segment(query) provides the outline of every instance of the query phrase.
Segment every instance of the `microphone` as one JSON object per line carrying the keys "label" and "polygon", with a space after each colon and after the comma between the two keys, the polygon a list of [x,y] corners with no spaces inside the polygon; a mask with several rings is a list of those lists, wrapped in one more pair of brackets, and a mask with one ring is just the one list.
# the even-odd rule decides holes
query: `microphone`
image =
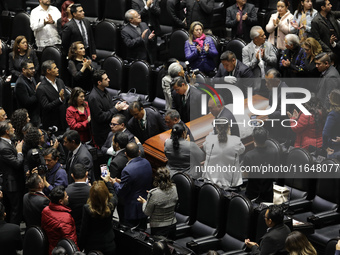
{"label": "microphone", "polygon": [[[231,180],[230,187],[234,187],[232,186],[233,184],[234,171],[232,171],[231,175],[232,173],[231,178],[232,176]],[[239,154],[235,153],[234,164],[234,166],[236,166],[237,156]]]}
{"label": "microphone", "polygon": [[212,144],[210,153],[208,158],[206,166],[207,165],[208,166],[212,152],[213,149],[215,144]]}

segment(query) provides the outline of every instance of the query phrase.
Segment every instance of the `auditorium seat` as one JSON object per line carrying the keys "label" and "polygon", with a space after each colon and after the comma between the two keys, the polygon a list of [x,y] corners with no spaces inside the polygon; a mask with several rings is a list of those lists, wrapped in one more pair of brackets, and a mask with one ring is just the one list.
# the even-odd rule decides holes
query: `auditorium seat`
{"label": "auditorium seat", "polygon": [[48,251],[48,242],[47,238],[45,234],[41,228],[37,226],[32,226],[26,231],[23,246],[23,255],[46,255]]}
{"label": "auditorium seat", "polygon": [[120,25],[120,26],[123,25],[125,17],[125,13],[128,9],[127,8],[127,1],[123,0],[116,0],[112,1],[108,0],[106,2],[104,14],[104,19],[108,19],[112,20],[115,24]]}
{"label": "auditorium seat", "polygon": [[124,92],[126,89],[129,90],[135,88],[137,93],[140,94],[144,95],[148,95],[150,94],[151,82],[152,82],[151,75],[151,68],[149,64],[145,61],[141,60],[135,60],[131,65],[129,69],[128,78],[127,88],[124,88]]}
{"label": "auditorium seat", "polygon": [[30,27],[30,16],[25,12],[21,12],[17,14],[16,14],[13,20],[11,37],[11,40],[15,40],[16,37],[20,35],[24,35],[26,38],[29,44],[34,44],[35,42],[33,32]]}
{"label": "auditorium seat", "polygon": [[246,47],[246,44],[242,39],[236,38],[227,43],[223,48],[223,52],[228,50],[233,52],[236,55],[237,59],[241,61],[242,59],[242,50],[245,45]]}
{"label": "auditorium seat", "polygon": [[151,91],[153,91],[153,96],[150,96],[154,98],[152,101],[152,106],[156,108],[162,113],[166,112],[165,111],[165,107],[166,103],[162,87],[162,79],[164,76],[164,67],[160,67],[153,69],[152,72],[153,79]]}
{"label": "auditorium seat", "polygon": [[181,238],[176,240],[176,242],[183,246],[186,246],[192,249],[191,243],[199,242],[215,237],[220,237],[223,233],[223,229],[225,212],[224,210],[225,200],[222,193],[221,189],[214,184],[206,183],[200,188],[198,195],[197,211],[196,216],[196,220],[193,224],[186,228],[185,235]]}
{"label": "auditorium seat", "polygon": [[118,93],[118,91],[122,90],[123,82],[123,60],[117,56],[113,55],[106,58],[103,63],[102,68],[104,70],[105,70],[110,80],[109,87],[114,90]]}
{"label": "auditorium seat", "polygon": [[188,32],[183,29],[179,30],[177,30],[172,33],[169,40],[169,58],[175,58],[180,61],[185,62],[186,60],[184,49],[185,42],[189,39],[189,35]]}
{"label": "auditorium seat", "polygon": [[95,26],[94,35],[96,47],[96,51],[97,57],[96,61],[102,61],[109,56],[111,56],[115,53],[116,49],[117,41],[117,30],[116,25],[112,22],[105,20],[104,20],[100,22]]}
{"label": "auditorium seat", "polygon": [[8,70],[8,63],[9,49],[7,45],[4,41],[1,41],[1,43],[0,47],[2,47],[2,54],[0,56],[0,76],[3,76],[3,74],[7,74]]}
{"label": "auditorium seat", "polygon": [[78,251],[78,249],[76,245],[73,240],[69,239],[64,239],[66,238],[62,239],[58,242],[57,246],[61,246],[62,247],[66,250],[66,254],[72,254],[77,251]]}

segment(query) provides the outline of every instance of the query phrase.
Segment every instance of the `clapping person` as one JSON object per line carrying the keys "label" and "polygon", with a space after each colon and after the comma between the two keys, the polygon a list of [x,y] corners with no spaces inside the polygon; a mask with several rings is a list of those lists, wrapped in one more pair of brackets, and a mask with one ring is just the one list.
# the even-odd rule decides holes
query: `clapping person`
{"label": "clapping person", "polygon": [[57,27],[58,33],[61,37],[62,33],[62,30],[65,24],[71,20],[73,16],[72,17],[71,10],[70,12],[71,6],[75,3],[72,1],[68,0],[64,2],[61,7],[61,18],[57,20]]}
{"label": "clapping person", "polygon": [[189,31],[189,39],[185,43],[185,54],[186,58],[189,62],[192,69],[198,69],[202,72],[208,75],[213,72],[216,67],[214,62],[214,58],[218,55],[215,45],[212,39],[206,36],[203,32],[204,28],[201,22],[196,21],[191,24]]}
{"label": "clapping person", "polygon": [[322,52],[322,48],[319,42],[313,38],[312,37],[308,37],[302,44],[302,46],[304,49],[306,53],[305,65],[304,70],[304,76],[309,77],[319,77],[320,75],[315,63],[315,58],[318,54]]}
{"label": "clapping person", "polygon": [[150,217],[151,234],[154,235],[163,236],[171,239],[175,239],[176,235],[176,224],[175,209],[178,199],[177,190],[175,185],[171,182],[169,170],[165,167],[160,167],[162,168],[158,168],[155,176],[154,183],[155,188],[148,192],[147,200],[140,196],[137,200],[143,204],[143,213]]}
{"label": "clapping person", "polygon": [[72,43],[69,49],[68,56],[69,60],[68,65],[68,69],[71,74],[73,78],[73,87],[80,87],[87,91],[91,91],[93,87],[92,80],[92,75],[93,71],[92,62],[90,58],[86,57],[85,49],[84,45],[81,41],[77,41]]}
{"label": "clapping person", "polygon": [[83,143],[91,140],[90,124],[91,120],[90,109],[87,102],[85,100],[85,91],[79,87],[75,87],[72,91],[70,96],[69,105],[71,105],[67,108],[66,115],[66,120],[70,128],[70,129],[78,131],[80,138]]}

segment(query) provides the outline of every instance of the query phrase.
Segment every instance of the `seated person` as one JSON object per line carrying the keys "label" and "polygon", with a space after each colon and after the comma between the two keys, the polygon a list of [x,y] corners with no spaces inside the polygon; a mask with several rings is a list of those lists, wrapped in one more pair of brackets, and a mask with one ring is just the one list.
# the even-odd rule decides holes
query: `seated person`
{"label": "seated person", "polygon": [[185,43],[185,58],[189,61],[191,69],[198,69],[202,72],[208,75],[213,72],[216,67],[214,62],[214,58],[218,55],[215,45],[212,39],[206,36],[203,32],[204,28],[201,22],[196,21],[191,24],[189,31],[189,39]]}
{"label": "seated person", "polygon": [[73,79],[72,82],[72,87],[80,87],[87,91],[91,91],[93,87],[92,79],[92,75],[94,68],[92,67],[92,63],[91,59],[86,56],[84,45],[81,41],[77,41],[72,43],[69,49],[68,56],[69,61],[68,62],[68,69],[71,74]]}
{"label": "seated person", "polygon": [[282,205],[270,205],[265,214],[265,218],[264,219],[267,226],[269,228],[267,232],[261,239],[260,245],[247,239],[246,238],[245,243],[251,250],[251,255],[271,254],[275,254],[279,252],[285,252],[285,241],[290,232],[291,232],[288,226],[283,223],[284,214]]}

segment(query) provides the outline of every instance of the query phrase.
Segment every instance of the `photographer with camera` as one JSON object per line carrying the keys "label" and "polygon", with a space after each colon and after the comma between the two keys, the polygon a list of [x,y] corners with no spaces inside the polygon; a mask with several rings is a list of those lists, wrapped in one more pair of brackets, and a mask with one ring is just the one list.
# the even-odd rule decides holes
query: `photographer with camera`
{"label": "photographer with camera", "polygon": [[48,197],[43,193],[44,181],[41,176],[37,173],[32,173],[28,178],[26,182],[26,186],[30,191],[24,195],[23,202],[23,213],[26,224],[27,230],[31,226],[35,225],[40,227],[41,223],[41,213],[44,208],[49,205],[50,201]]}
{"label": "photographer with camera", "polygon": [[57,136],[55,135],[58,130],[59,129],[55,126],[51,126],[53,127],[49,127],[47,131],[40,129],[39,130],[40,136],[41,134],[39,145],[44,149],[46,149],[52,147],[56,149],[59,153],[59,163],[64,164],[62,165],[66,164],[66,156],[62,143],[63,140],[62,135]]}
{"label": "photographer with camera", "polygon": [[43,155],[47,169],[46,175],[43,176],[44,186],[43,192],[48,196],[51,190],[56,186],[62,185],[65,187],[69,186],[68,185],[68,177],[66,171],[58,161],[59,159],[59,152],[54,148],[53,147],[46,149],[43,153]]}

